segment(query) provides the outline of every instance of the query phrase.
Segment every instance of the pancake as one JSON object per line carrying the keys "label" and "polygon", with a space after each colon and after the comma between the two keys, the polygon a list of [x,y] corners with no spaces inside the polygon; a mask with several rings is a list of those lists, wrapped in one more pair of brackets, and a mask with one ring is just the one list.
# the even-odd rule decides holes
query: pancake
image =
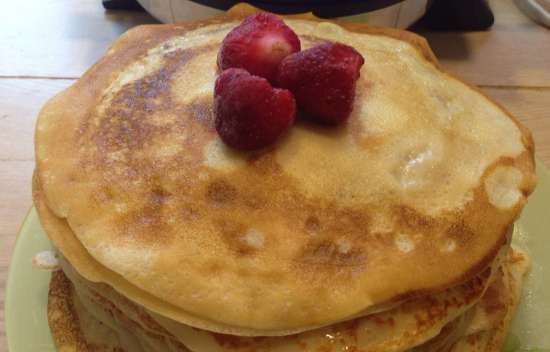
{"label": "pancake", "polygon": [[[138,301],[143,293],[157,299],[182,323],[199,327],[208,324],[214,330],[231,330],[237,334],[276,335],[328,325],[358,316],[377,306],[418,294],[447,288],[470,279],[490,264],[535,184],[532,140],[528,131],[502,109],[474,89],[440,70],[424,40],[410,33],[352,25],[345,27],[307,17],[286,19],[289,26],[297,32],[305,48],[330,39],[354,46],[366,59],[358,83],[354,110],[348,124],[338,129],[327,129],[301,121],[275,146],[255,153],[238,153],[225,148],[216,135],[212,120],[212,89],[216,74],[215,57],[222,38],[252,9],[241,6],[224,17],[201,23],[136,27],[121,37],[84,76],[45,105],[38,119],[35,140],[38,184],[42,187],[46,207],[65,223],[92,259],[115,277],[110,284],[117,289],[128,283],[139,290],[128,298]],[[96,270],[72,264],[81,272]],[[108,281],[99,271],[96,281]]]}
{"label": "pancake", "polygon": [[[502,343],[503,334],[518,301],[521,285],[521,279],[527,267],[526,257],[514,251],[508,258],[504,257],[497,267],[489,288],[475,305],[434,332],[432,337],[426,342],[413,348],[420,340],[402,339],[403,344],[388,344],[377,346],[361,344],[361,332],[360,323],[352,322],[345,326],[334,326],[329,333],[324,328],[318,332],[319,338],[325,341],[321,344],[313,343],[301,334],[294,336],[262,338],[255,337],[243,338],[215,336],[215,342],[207,342],[203,335],[212,333],[191,328],[187,334],[179,334],[179,338],[185,340],[192,351],[295,351],[312,350],[327,351],[356,350],[365,352],[380,351],[434,352],[441,351],[499,351]],[[128,351],[190,351],[144,310],[121,296],[117,298],[111,293],[112,289],[103,287],[100,291],[96,291],[97,287],[92,288],[70,269],[63,265],[64,272],[56,272],[52,278],[49,305],[49,316],[56,345],[64,344],[69,350],[71,342],[76,344],[77,339],[66,339],[59,342],[59,336],[67,336],[63,331],[71,331],[68,335],[87,336],[74,351],[98,351],[107,344]],[[379,316],[377,332],[382,332],[389,327],[388,321]],[[350,337],[345,345],[341,344],[346,335]],[[268,339],[280,341],[277,343],[265,343]],[[51,323],[54,317],[63,324]],[[483,317],[485,324],[475,323]],[[58,309],[60,304],[69,308]],[[302,334],[311,336],[315,331]],[[395,341],[402,336],[393,335]],[[99,343],[90,341],[103,341],[103,346]],[[395,321],[399,323],[399,317],[395,316]],[[65,272],[69,274],[70,280],[65,276]],[[120,347],[123,343],[126,347]]]}

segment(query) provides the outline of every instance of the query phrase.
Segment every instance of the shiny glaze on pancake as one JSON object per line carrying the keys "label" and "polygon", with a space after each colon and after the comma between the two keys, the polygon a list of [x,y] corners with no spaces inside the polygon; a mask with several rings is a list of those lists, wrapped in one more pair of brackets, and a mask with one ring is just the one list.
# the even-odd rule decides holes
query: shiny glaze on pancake
{"label": "shiny glaze on pancake", "polygon": [[239,9],[226,17],[197,25],[146,26],[127,33],[77,83],[50,101],[41,112],[36,133],[37,174],[48,207],[60,218],[65,219],[76,236],[95,260],[147,293],[197,317],[263,335],[326,325],[353,317],[380,303],[451,286],[475,275],[491,261],[534,186],[532,139],[524,128],[478,92],[439,70],[423,41],[405,32],[354,27],[350,32],[336,25],[307,19],[287,20],[308,47],[322,40],[337,40],[354,46],[367,58],[358,83],[356,106],[348,124],[338,129],[327,129],[300,121],[277,145],[255,153],[237,153],[222,146],[213,129],[211,108],[217,46],[242,15]]}

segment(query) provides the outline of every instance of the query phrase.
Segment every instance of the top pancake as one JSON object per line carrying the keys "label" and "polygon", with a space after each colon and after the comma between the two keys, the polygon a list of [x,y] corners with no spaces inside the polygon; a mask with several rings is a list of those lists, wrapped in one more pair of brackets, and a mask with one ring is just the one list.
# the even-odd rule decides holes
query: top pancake
{"label": "top pancake", "polygon": [[226,16],[211,21],[189,25],[164,25],[137,27],[121,37],[98,63],[72,86],[48,102],[39,115],[36,133],[37,176],[48,207],[67,223],[93,258],[137,287],[193,315],[231,326],[267,331],[284,330],[325,325],[354,316],[377,304],[416,293],[441,289],[471,277],[491,261],[534,186],[533,143],[528,132],[500,108],[472,88],[441,71],[423,41],[410,33],[359,26],[343,27],[305,17],[285,21],[299,34],[304,49],[325,40],[339,41],[355,47],[365,57],[352,116],[346,125],[335,130],[300,122],[274,146],[258,152],[242,153],[226,149],[213,129],[212,99],[217,49],[225,34],[252,10],[242,6]]}

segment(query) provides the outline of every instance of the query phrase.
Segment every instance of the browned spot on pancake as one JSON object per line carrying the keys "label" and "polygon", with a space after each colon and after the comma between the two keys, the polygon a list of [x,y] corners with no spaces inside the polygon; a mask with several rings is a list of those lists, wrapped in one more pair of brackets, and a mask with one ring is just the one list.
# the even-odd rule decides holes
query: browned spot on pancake
{"label": "browned spot on pancake", "polygon": [[161,187],[156,187],[152,189],[151,193],[150,202],[150,206],[157,209],[160,208],[171,195],[171,193]]}
{"label": "browned spot on pancake", "polygon": [[320,241],[316,240],[311,240],[306,246],[303,252],[297,260],[302,263],[319,266],[335,266],[339,267],[343,266],[358,267],[364,265],[367,255],[357,248],[352,248],[345,252],[343,252],[339,249],[337,244],[328,240],[324,240]]}
{"label": "browned spot on pancake", "polygon": [[497,289],[495,288],[490,287],[486,292],[484,297],[483,299],[485,303],[484,306],[486,312],[490,314],[493,314],[497,312],[501,312],[505,310],[507,308],[506,307],[505,303],[500,301],[499,298],[499,293]]}
{"label": "browned spot on pancake", "polygon": [[224,267],[217,262],[213,262],[213,263],[206,264],[204,267],[204,270],[208,276],[216,275],[222,272]]}
{"label": "browned spot on pancake", "polygon": [[452,225],[447,229],[446,234],[451,238],[456,241],[457,245],[464,246],[472,240],[475,235],[473,230],[466,224],[462,221],[461,221],[450,224]]}
{"label": "browned spot on pancake", "polygon": [[222,179],[218,179],[211,182],[207,187],[206,195],[208,200],[218,205],[225,205],[229,204],[236,198],[237,194],[237,190],[230,184],[226,181]]}
{"label": "browned spot on pancake", "polygon": [[171,242],[167,236],[169,225],[162,210],[167,200],[172,195],[160,188],[155,188],[151,191],[148,203],[144,204],[140,209],[129,213],[125,216],[121,216],[118,225],[122,230],[120,232],[133,239],[136,243],[140,243],[144,245],[160,244],[167,245]]}
{"label": "browned spot on pancake", "polygon": [[414,314],[416,321],[417,326],[417,330],[429,328],[433,325],[433,322],[442,318],[446,315],[446,310],[441,302],[437,300],[431,296],[427,296],[422,299],[421,304],[422,308],[418,310],[418,312]]}
{"label": "browned spot on pancake", "polygon": [[[358,331],[360,322],[360,318],[356,318],[358,319],[354,319],[347,321],[343,322],[335,326],[333,330],[346,337],[348,344],[350,340],[355,344],[359,343],[358,342]],[[341,342],[346,342],[345,340]]]}
{"label": "browned spot on pancake", "polygon": [[404,205],[394,207],[394,217],[397,223],[399,223],[406,228],[413,230],[416,230],[420,232],[427,232],[431,229],[438,225],[435,219],[426,215],[420,213],[414,209]]}
{"label": "browned spot on pancake", "polygon": [[324,210],[324,214],[320,217],[326,226],[323,229],[324,232],[333,236],[340,236],[344,235],[353,240],[365,240],[365,238],[369,233],[370,221],[371,221],[368,208],[362,208],[337,207],[329,206]]}
{"label": "browned spot on pancake", "polygon": [[379,326],[390,325],[390,326],[394,324],[394,322],[392,318],[390,317],[385,317],[381,315],[373,315],[372,319],[369,320],[371,320],[377,325]]}
{"label": "browned spot on pancake", "polygon": [[217,333],[211,333],[218,345],[228,349],[245,349],[247,350],[256,346],[263,343],[268,337],[241,337],[232,335]]}
{"label": "browned spot on pancake", "polygon": [[180,209],[178,214],[183,220],[190,221],[194,221],[199,219],[200,217],[200,211],[198,207],[192,204],[180,204]]}
{"label": "browned spot on pancake", "polygon": [[110,187],[104,186],[94,195],[95,200],[99,203],[101,204],[109,202],[113,199],[113,192],[111,188]]}
{"label": "browned spot on pancake", "polygon": [[310,216],[306,219],[305,224],[305,229],[308,233],[313,234],[317,234],[319,231],[321,226],[320,223],[319,219],[315,216]]}
{"label": "browned spot on pancake", "polygon": [[241,196],[243,204],[251,210],[258,210],[265,206],[266,202],[266,198],[262,195],[260,194],[248,193]]}
{"label": "browned spot on pancake", "polygon": [[245,256],[253,254],[258,250],[247,244],[243,237],[249,229],[243,224],[232,220],[222,219],[215,222],[218,229],[220,236],[229,249],[238,256]]}
{"label": "browned spot on pancake", "polygon": [[252,152],[247,159],[248,165],[251,166],[251,171],[252,171],[270,179],[272,179],[280,175],[281,171],[280,165],[276,162],[275,152],[274,152],[277,147],[276,145],[271,145],[261,150]]}
{"label": "browned spot on pancake", "polygon": [[478,334],[473,334],[466,336],[466,342],[473,347],[473,346],[477,345],[478,340],[481,335],[481,333],[476,333]]}
{"label": "browned spot on pancake", "polygon": [[152,112],[161,109],[165,102],[165,97],[161,95],[168,89],[168,82],[171,72],[166,67],[131,84],[127,84],[113,97],[109,108],[106,112],[106,116],[101,120],[99,128],[94,138],[99,150],[105,153],[120,150],[131,150],[142,149],[145,143],[158,128],[147,121]]}
{"label": "browned spot on pancake", "polygon": [[[208,46],[190,49],[181,49],[165,54],[162,68],[155,72],[122,87],[111,99],[103,115],[99,117],[97,129],[92,137],[98,149],[93,157],[98,159],[94,162],[116,167],[120,164],[122,169],[140,169],[149,164],[141,162],[139,151],[148,149],[148,142],[155,137],[160,137],[172,131],[180,131],[185,132],[189,130],[193,121],[200,122],[203,126],[212,124],[212,117],[211,102],[207,100],[196,102],[180,109],[172,100],[169,93],[171,81],[176,71],[181,70],[184,65],[200,53],[212,49]],[[174,121],[161,124],[156,123],[151,119],[156,115],[174,113],[190,115],[194,119],[184,118],[178,118]],[[199,137],[200,133],[193,133],[193,137]],[[124,175],[133,176],[131,172]],[[84,123],[89,126],[87,119]]]}

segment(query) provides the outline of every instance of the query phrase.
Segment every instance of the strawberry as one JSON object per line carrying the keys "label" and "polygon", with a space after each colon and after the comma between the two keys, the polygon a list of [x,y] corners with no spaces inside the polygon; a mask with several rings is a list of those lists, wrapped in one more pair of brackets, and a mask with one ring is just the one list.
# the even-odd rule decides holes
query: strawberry
{"label": "strawberry", "polygon": [[279,63],[289,54],[300,51],[300,42],[296,34],[279,18],[271,13],[260,12],[246,18],[242,23],[227,34],[222,43],[217,58],[218,67],[222,70],[230,68],[241,68],[245,69],[251,73],[265,78],[272,82],[275,76]]}
{"label": "strawberry", "polygon": [[363,57],[353,48],[343,44],[335,43],[325,43],[304,51],[298,52],[287,56],[280,64],[276,80],[278,86],[288,89],[294,94],[299,108],[313,119],[329,124],[337,124],[347,120],[352,110],[355,93],[356,82],[360,74],[360,69],[364,62]]}
{"label": "strawberry", "polygon": [[215,127],[221,139],[228,145],[236,149],[251,150],[264,147],[272,143],[292,125],[295,117],[296,109],[294,97],[288,90],[275,88],[264,78],[252,75],[243,69],[231,68],[221,73],[215,82],[214,98]]}

